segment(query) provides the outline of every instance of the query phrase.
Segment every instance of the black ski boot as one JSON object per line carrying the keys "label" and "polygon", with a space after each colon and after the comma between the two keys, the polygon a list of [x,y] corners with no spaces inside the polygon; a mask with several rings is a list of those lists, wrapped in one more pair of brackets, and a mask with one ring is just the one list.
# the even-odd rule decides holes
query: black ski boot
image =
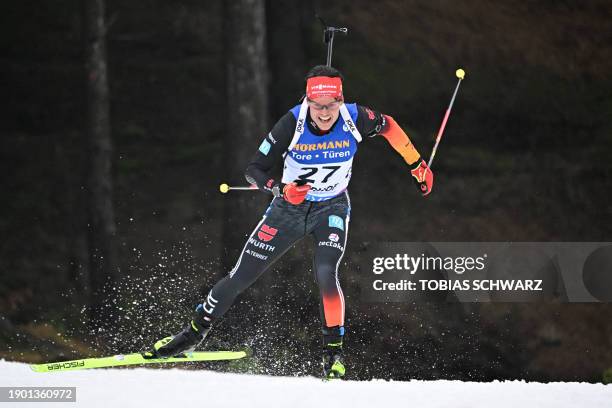
{"label": "black ski boot", "polygon": [[323,370],[324,378],[328,380],[341,378],[345,375],[346,369],[344,363],[344,356],[342,347],[343,343],[344,327],[338,326],[340,327],[326,328],[328,327],[323,328],[323,339],[324,343],[323,352]]}
{"label": "black ski boot", "polygon": [[183,328],[181,332],[173,336],[166,337],[156,342],[153,347],[153,351],[142,354],[146,358],[164,358],[180,356],[193,351],[204,340],[211,328],[211,318],[205,315],[201,305],[197,306],[195,315],[192,321]]}

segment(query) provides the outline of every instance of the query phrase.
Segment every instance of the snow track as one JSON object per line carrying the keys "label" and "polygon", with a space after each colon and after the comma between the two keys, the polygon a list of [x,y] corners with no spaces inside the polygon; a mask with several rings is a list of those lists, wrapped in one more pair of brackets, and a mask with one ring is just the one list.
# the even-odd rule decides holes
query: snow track
{"label": "snow track", "polygon": [[553,408],[612,407],[612,385],[580,383],[528,383],[519,381],[483,383],[452,381],[428,381],[388,382],[379,380],[366,382],[345,381],[325,382],[318,379],[305,377],[275,377],[218,373],[210,371],[145,369],[102,369],[54,373],[33,373],[27,364],[0,361],[0,386],[30,387],[35,386],[54,386],[77,387],[77,403],[0,403],[0,408],[4,406],[27,407],[41,407],[49,404],[53,407],[121,407],[138,406],[150,408],[161,407],[199,406],[216,408],[227,407],[261,407],[308,408],[329,406],[350,408],[365,407],[394,407],[513,408],[524,407]]}

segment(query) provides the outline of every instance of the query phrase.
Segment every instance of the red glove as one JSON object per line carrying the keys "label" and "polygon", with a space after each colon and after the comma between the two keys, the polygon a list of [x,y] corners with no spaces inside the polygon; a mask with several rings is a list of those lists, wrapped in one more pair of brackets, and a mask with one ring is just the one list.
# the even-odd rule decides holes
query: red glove
{"label": "red glove", "polygon": [[298,183],[293,182],[289,184],[286,184],[283,189],[283,196],[285,200],[294,205],[301,204],[304,200],[308,192],[311,188],[311,186],[307,184],[301,185],[296,184]]}
{"label": "red glove", "polygon": [[425,161],[421,160],[411,171],[412,176],[416,179],[416,182],[419,187],[421,192],[423,196],[427,196],[432,190],[433,182],[434,177],[432,172]]}

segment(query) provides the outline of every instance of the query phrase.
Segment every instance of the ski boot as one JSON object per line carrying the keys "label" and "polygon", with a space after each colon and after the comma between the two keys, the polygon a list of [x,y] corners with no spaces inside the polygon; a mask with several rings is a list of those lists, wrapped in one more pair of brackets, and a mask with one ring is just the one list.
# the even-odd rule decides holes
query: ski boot
{"label": "ski boot", "polygon": [[143,354],[143,357],[148,359],[175,357],[181,356],[193,351],[204,340],[211,328],[211,318],[205,315],[201,303],[196,309],[195,315],[191,322],[184,327],[181,332],[173,336],[166,337],[160,340],[155,343],[152,350]]}
{"label": "ski boot", "polygon": [[344,327],[340,326],[330,328],[323,328],[323,339],[324,344],[323,351],[323,369],[324,379],[328,380],[341,378],[345,375],[346,369],[344,363],[344,356],[342,347],[343,343]]}
{"label": "ski boot", "polygon": [[328,380],[336,379],[340,379],[345,375],[346,369],[344,363],[344,357],[342,349],[342,345],[341,343],[338,345],[328,345],[323,353],[323,364],[324,378]]}

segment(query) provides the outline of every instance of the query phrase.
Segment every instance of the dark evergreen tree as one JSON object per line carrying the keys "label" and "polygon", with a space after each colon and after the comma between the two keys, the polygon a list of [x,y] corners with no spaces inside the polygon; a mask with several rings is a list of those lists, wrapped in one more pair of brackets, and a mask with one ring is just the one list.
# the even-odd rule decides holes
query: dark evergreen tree
{"label": "dark evergreen tree", "polygon": [[116,228],[114,219],[112,161],[113,145],[111,135],[108,76],[106,48],[105,0],[83,0],[84,17],[87,93],[87,117],[85,133],[89,143],[89,167],[88,180],[89,204],[88,208],[89,276],[90,314],[91,320],[96,326],[109,322],[112,312],[106,299],[116,277],[117,265],[115,244]]}
{"label": "dark evergreen tree", "polygon": [[[244,171],[258,144],[263,138],[268,130],[268,110],[266,33],[265,0],[241,0],[224,3],[224,21],[225,55],[227,90],[227,132],[225,142],[225,171],[224,175],[231,184],[245,184]],[[260,215],[265,198],[260,194],[238,193],[229,197],[225,202],[223,237],[225,252],[222,256],[226,268],[233,266],[237,254],[244,244],[246,234]]]}

